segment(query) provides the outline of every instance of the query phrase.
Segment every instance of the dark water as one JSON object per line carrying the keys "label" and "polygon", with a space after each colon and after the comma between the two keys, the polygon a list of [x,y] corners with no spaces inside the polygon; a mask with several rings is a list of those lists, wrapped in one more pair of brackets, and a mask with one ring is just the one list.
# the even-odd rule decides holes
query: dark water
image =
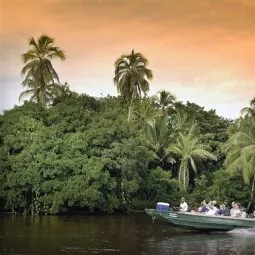
{"label": "dark water", "polygon": [[189,232],[175,228],[165,223],[152,223],[151,219],[144,214],[137,214],[133,215],[97,216],[80,216],[64,217],[54,216],[38,217],[32,218],[28,216],[16,215],[0,215],[0,254],[10,254],[14,255],[29,254],[42,255],[65,254],[129,254],[133,255],[138,254],[160,254],[164,255],[173,254],[232,254],[255,255],[255,230],[232,231],[232,233],[222,233],[204,234],[193,232]]}

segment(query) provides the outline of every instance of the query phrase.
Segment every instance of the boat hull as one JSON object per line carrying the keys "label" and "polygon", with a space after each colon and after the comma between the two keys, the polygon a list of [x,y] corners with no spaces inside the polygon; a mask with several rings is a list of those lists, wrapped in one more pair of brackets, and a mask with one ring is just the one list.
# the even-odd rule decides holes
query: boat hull
{"label": "boat hull", "polygon": [[153,220],[165,221],[174,225],[182,228],[198,230],[207,231],[227,231],[238,228],[255,228],[255,220],[246,218],[245,219],[241,218],[237,218],[226,216],[210,216],[202,214],[194,213],[189,213],[173,212],[167,211],[169,212],[163,212],[156,209],[145,209],[146,214],[152,217]]}

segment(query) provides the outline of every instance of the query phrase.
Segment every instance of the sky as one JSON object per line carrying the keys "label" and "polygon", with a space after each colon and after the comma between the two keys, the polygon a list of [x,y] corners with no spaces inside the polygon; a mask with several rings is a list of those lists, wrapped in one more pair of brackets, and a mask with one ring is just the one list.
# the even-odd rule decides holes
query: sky
{"label": "sky", "polygon": [[113,82],[114,70],[114,63],[121,55],[131,53],[132,49],[143,54],[149,61],[148,68],[152,70],[154,77],[150,84],[150,90],[149,95],[154,95],[161,90],[167,90],[176,96],[179,101],[196,103],[207,110],[215,109],[217,114],[226,118],[239,118],[241,108],[248,106],[250,101],[255,95],[255,0],[249,0],[39,0],[0,0],[0,113],[22,103],[18,101],[19,94],[26,89],[21,86],[22,78],[20,72],[22,68],[21,54],[28,50],[28,38],[32,36],[37,39],[41,34],[47,34],[55,39],[55,45],[64,50],[66,57],[65,62],[55,59],[52,63],[59,76],[62,83],[68,82],[71,90],[97,97],[118,94]]}

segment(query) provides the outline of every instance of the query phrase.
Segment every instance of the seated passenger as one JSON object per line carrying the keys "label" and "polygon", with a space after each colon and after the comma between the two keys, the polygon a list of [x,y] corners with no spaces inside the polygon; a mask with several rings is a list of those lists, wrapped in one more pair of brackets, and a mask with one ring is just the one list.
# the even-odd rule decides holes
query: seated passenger
{"label": "seated passenger", "polygon": [[245,208],[242,208],[240,209],[241,213],[240,217],[243,218],[247,218],[247,214]]}
{"label": "seated passenger", "polygon": [[231,209],[230,216],[235,217],[240,217],[241,215],[240,204],[239,203],[235,203],[234,208]]}
{"label": "seated passenger", "polygon": [[216,215],[227,216],[227,210],[225,204],[224,203],[220,205],[220,209],[216,212]]}
{"label": "seated passenger", "polygon": [[230,215],[230,217],[233,213],[233,212],[235,209],[236,202],[233,201],[231,204]]}
{"label": "seated passenger", "polygon": [[201,203],[200,207],[198,208],[198,212],[203,213],[207,212],[209,209],[208,210],[207,205],[204,199]]}
{"label": "seated passenger", "polygon": [[[254,208],[255,207],[251,208],[250,209],[247,213],[247,217],[250,218],[255,218],[255,212]],[[249,213],[248,214],[248,212],[249,212]]]}
{"label": "seated passenger", "polygon": [[209,215],[215,215],[218,209],[215,205],[216,205],[217,202],[214,200],[215,201],[210,201],[207,206],[207,207],[209,210],[204,214]]}
{"label": "seated passenger", "polygon": [[184,197],[182,197],[181,200],[179,211],[182,212],[187,212],[188,210],[188,206],[187,202],[186,202]]}

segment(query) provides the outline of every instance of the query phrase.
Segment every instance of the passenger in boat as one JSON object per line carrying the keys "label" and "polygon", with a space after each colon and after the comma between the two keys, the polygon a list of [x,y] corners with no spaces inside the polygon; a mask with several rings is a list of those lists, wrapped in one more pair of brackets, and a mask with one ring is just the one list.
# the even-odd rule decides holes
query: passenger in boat
{"label": "passenger in boat", "polygon": [[209,210],[212,205],[212,200],[209,200],[207,204],[206,203],[207,212]]}
{"label": "passenger in boat", "polygon": [[226,205],[227,203],[226,202],[224,203],[225,207],[225,212],[224,216],[230,216],[230,210]]}
{"label": "passenger in boat", "polygon": [[206,202],[204,199],[201,203],[200,207],[198,208],[198,212],[203,213],[207,212],[209,209],[208,210]]}
{"label": "passenger in boat", "polygon": [[247,217],[250,218],[255,218],[255,206],[250,206],[250,208],[247,212],[246,210],[247,214]]}
{"label": "passenger in boat", "polygon": [[247,212],[246,210],[247,216],[247,218],[255,218],[255,209],[254,211],[255,207],[255,206],[250,206],[250,208]]}
{"label": "passenger in boat", "polygon": [[235,203],[234,208],[231,209],[231,211],[230,216],[235,217],[240,217],[241,216],[240,203]]}
{"label": "passenger in boat", "polygon": [[215,215],[218,210],[218,208],[216,206],[217,202],[214,200],[215,201],[211,201],[207,204],[207,208],[210,209],[204,214],[209,215]]}
{"label": "passenger in boat", "polygon": [[245,208],[241,208],[241,213],[240,217],[243,218],[247,218],[247,214]]}
{"label": "passenger in boat", "polygon": [[236,202],[233,201],[231,204],[230,215],[231,216],[232,216],[233,212],[235,209]]}
{"label": "passenger in boat", "polygon": [[216,213],[216,215],[227,216],[228,214],[227,208],[226,207],[224,203],[222,204],[220,204],[220,208]]}
{"label": "passenger in boat", "polygon": [[182,197],[181,200],[179,211],[182,212],[187,212],[188,210],[188,206],[187,202],[186,202],[184,197]]}

